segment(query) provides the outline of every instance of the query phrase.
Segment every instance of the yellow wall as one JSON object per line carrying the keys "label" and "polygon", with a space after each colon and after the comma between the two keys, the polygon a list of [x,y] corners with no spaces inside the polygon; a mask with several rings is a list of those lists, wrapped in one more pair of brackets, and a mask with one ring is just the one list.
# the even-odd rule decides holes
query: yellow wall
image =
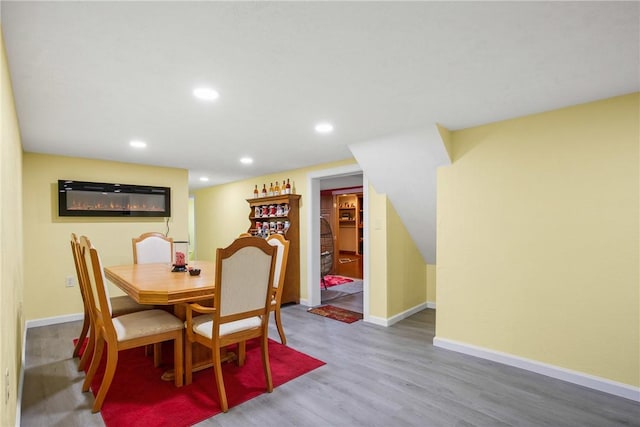
{"label": "yellow wall", "polygon": [[[163,218],[101,218],[57,217],[57,179],[64,179],[100,182],[116,182],[129,184],[163,186],[171,187],[172,209],[168,235],[176,240],[188,240],[188,172],[183,169],[164,168],[123,163],[29,153],[25,153],[23,158],[24,216],[25,260],[25,315],[28,320],[82,312],[82,303],[78,287],[65,288],[65,276],[76,276],[69,243],[70,234],[87,235],[100,253],[104,265],[132,263],[132,249],[131,238],[145,232],[154,231],[165,233],[167,226]],[[112,295],[122,294],[113,284],[111,288]]]}
{"label": "yellow wall", "polygon": [[401,313],[425,303],[427,299],[427,279],[425,263],[423,258],[393,206],[387,199],[387,259],[388,271],[387,280],[388,292],[387,313],[391,316]]}
{"label": "yellow wall", "polygon": [[368,203],[369,213],[365,212],[365,220],[368,221],[369,231],[369,248],[370,252],[369,259],[369,270],[370,315],[385,319],[388,317],[387,303],[389,290],[388,287],[388,276],[387,253],[388,241],[387,206],[387,196],[384,194],[378,194],[373,187],[369,184],[368,199]]}
{"label": "yellow wall", "polygon": [[439,170],[438,195],[437,336],[585,373],[634,386],[640,386],[639,169],[639,140],[640,97],[638,93],[464,130],[452,133],[454,164]]}
{"label": "yellow wall", "polygon": [[[0,262],[0,389],[2,397],[0,401],[0,426],[15,426],[18,385],[18,376],[21,366],[22,342],[24,323],[22,312],[23,290],[22,189],[21,177],[22,157],[22,146],[15,108],[10,78],[1,29],[0,30],[1,70],[0,83]],[[9,390],[9,398],[5,402],[5,390]],[[9,372],[8,383],[4,373]]]}
{"label": "yellow wall", "polygon": [[436,302],[436,264],[427,264],[426,266],[427,284],[427,288],[426,292],[427,298],[427,302],[435,304]]}

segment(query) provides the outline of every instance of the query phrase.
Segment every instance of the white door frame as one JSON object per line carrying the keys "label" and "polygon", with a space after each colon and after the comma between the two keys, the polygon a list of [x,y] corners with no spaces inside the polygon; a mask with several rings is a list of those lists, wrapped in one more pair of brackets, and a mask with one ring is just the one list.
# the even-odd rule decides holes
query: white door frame
{"label": "white door frame", "polygon": [[[340,167],[309,172],[307,176],[307,188],[308,192],[307,201],[308,205],[307,214],[307,301],[300,301],[311,307],[321,305],[321,296],[319,283],[320,273],[320,180],[324,178],[331,178],[362,173],[361,167],[357,163]],[[364,239],[363,252],[363,320],[367,322],[369,315],[369,245],[368,214],[369,209],[368,180],[363,176],[363,212],[366,219],[363,223],[363,235]]]}

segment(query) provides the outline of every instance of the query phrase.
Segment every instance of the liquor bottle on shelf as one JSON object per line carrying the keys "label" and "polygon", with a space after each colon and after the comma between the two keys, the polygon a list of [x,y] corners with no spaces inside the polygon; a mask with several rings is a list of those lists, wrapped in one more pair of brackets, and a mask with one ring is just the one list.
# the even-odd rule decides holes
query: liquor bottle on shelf
{"label": "liquor bottle on shelf", "polygon": [[254,188],[253,194],[254,198],[258,198],[259,197],[259,193],[257,185],[257,183]]}
{"label": "liquor bottle on shelf", "polygon": [[285,194],[291,194],[291,187],[289,179],[288,178],[286,183],[285,190]]}
{"label": "liquor bottle on shelf", "polygon": [[268,196],[273,196],[274,194],[274,190],[273,183],[270,183],[269,191],[268,192]]}
{"label": "liquor bottle on shelf", "polygon": [[266,184],[263,184],[263,188],[261,192],[262,197],[266,197],[267,195],[267,193]]}
{"label": "liquor bottle on shelf", "polygon": [[275,196],[280,195],[280,187],[278,182],[277,180],[274,188],[274,193],[273,195]]}

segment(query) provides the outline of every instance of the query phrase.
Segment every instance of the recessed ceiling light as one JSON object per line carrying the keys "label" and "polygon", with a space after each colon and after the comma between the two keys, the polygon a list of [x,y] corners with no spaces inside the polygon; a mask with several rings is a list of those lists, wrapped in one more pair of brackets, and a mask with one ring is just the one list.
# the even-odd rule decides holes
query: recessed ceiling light
{"label": "recessed ceiling light", "polygon": [[246,165],[251,164],[253,163],[253,159],[249,157],[244,157],[240,159],[240,161],[241,163]]}
{"label": "recessed ceiling light", "polygon": [[144,148],[147,146],[146,142],[139,140],[131,140],[129,144],[131,147],[136,148]]}
{"label": "recessed ceiling light", "polygon": [[323,123],[318,123],[315,127],[316,132],[325,134],[327,133],[331,133],[334,129],[332,124],[327,122],[321,122]]}
{"label": "recessed ceiling light", "polygon": [[209,180],[209,178],[205,176],[203,176],[199,178],[200,180],[200,181],[204,182],[208,182]]}
{"label": "recessed ceiling light", "polygon": [[200,87],[193,90],[193,95],[197,98],[202,100],[211,101],[216,100],[219,96],[218,92],[211,88],[205,87]]}

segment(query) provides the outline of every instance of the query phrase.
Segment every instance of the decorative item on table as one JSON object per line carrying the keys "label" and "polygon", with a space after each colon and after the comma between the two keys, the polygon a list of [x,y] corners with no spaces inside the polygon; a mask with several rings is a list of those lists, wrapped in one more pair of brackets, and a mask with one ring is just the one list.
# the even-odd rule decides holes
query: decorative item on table
{"label": "decorative item on table", "polygon": [[187,255],[189,252],[188,245],[188,241],[174,241],[174,246],[176,250],[174,260],[172,272],[183,272],[187,271]]}
{"label": "decorative item on table", "polygon": [[188,271],[191,276],[197,276],[201,273],[201,269],[190,267],[189,266]]}

